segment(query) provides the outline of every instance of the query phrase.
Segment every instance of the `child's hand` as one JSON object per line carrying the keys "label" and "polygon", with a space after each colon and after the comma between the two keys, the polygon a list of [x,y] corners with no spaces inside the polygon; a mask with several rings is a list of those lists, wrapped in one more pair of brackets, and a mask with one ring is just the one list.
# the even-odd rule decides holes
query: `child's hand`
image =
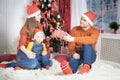
{"label": "child's hand", "polygon": [[36,57],[36,53],[32,52],[29,52],[27,55],[28,58],[33,59]]}
{"label": "child's hand", "polygon": [[42,56],[44,56],[48,54],[46,52],[42,52]]}

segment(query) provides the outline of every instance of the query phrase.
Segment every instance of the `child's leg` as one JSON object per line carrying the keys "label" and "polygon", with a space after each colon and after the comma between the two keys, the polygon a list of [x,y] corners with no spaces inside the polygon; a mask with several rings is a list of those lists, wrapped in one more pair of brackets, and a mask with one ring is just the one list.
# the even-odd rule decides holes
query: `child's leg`
{"label": "child's leg", "polygon": [[43,67],[48,66],[52,66],[52,64],[53,64],[51,60],[49,60],[48,56],[42,56],[42,63]]}

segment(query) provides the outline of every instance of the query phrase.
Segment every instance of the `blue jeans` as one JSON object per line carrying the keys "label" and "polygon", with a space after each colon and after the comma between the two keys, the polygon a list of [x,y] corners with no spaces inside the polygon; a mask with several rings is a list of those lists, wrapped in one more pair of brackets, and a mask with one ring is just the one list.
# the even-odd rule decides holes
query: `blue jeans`
{"label": "blue jeans", "polygon": [[38,61],[38,57],[34,58],[35,59],[30,59],[20,50],[18,50],[18,52],[16,56],[16,57],[18,61],[16,62],[9,63],[5,66],[10,67],[14,67],[18,66],[23,68],[26,69],[36,69],[44,67],[48,65],[51,66],[52,65],[52,61],[48,59],[48,56],[40,56]]}
{"label": "blue jeans", "polygon": [[73,73],[77,72],[77,70],[80,64],[81,66],[82,62],[84,64],[89,64],[91,67],[92,63],[96,60],[96,54],[92,46],[90,45],[84,45],[83,44],[82,49],[81,51],[75,51],[80,55],[80,59],[76,59],[72,57],[70,58],[69,63],[70,66],[73,72]]}

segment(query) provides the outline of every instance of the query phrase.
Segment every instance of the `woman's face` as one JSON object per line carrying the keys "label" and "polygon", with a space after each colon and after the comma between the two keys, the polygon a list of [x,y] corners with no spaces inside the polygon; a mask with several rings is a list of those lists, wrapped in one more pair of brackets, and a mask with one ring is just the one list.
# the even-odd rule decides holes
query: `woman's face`
{"label": "woman's face", "polygon": [[35,20],[39,22],[40,22],[41,15],[40,14],[36,16],[35,15]]}

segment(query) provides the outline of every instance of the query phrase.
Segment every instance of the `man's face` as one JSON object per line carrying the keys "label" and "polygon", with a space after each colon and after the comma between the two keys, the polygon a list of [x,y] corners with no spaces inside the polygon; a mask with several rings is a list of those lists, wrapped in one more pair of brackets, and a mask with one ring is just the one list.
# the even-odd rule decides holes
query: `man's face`
{"label": "man's face", "polygon": [[90,25],[87,20],[83,17],[81,17],[80,24],[81,27],[84,28],[88,28]]}

